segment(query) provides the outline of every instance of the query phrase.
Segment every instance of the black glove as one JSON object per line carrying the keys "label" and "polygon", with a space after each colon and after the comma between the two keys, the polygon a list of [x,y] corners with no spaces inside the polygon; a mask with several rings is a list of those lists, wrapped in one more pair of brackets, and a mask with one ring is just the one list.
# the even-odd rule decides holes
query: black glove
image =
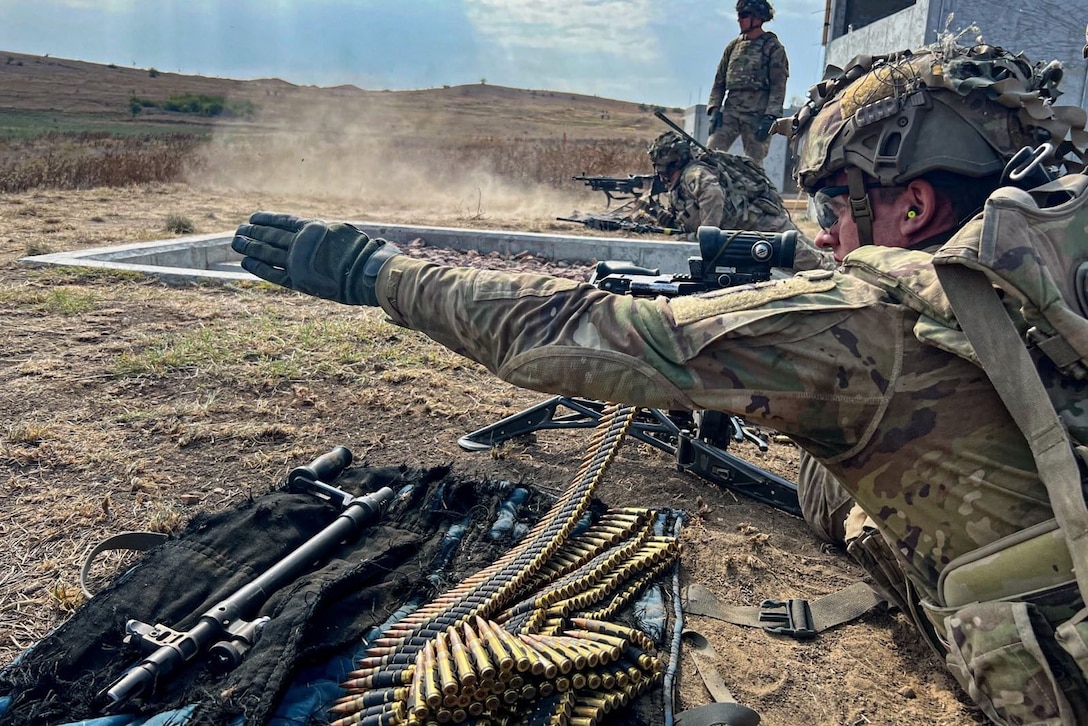
{"label": "black glove", "polygon": [[712,110],[708,109],[709,118],[708,129],[708,134],[713,135],[716,131],[722,125],[723,119],[722,111],[719,109]]}
{"label": "black glove", "polygon": [[267,212],[257,212],[250,217],[249,223],[239,226],[231,245],[233,250],[243,255],[242,268],[267,281],[318,297],[347,304],[378,306],[375,288],[378,273],[385,261],[401,252],[397,247],[381,239],[371,240],[366,234],[349,224],[323,222]]}
{"label": "black glove", "polygon": [[769,114],[764,116],[760,124],[757,128],[755,134],[755,138],[759,141],[764,141],[769,137],[773,126],[778,117]]}

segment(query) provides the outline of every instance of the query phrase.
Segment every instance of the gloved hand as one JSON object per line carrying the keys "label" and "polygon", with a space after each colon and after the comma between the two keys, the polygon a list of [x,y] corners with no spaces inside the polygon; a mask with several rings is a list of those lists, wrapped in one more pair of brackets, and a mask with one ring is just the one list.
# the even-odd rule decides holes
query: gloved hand
{"label": "gloved hand", "polygon": [[237,252],[243,255],[242,268],[267,281],[318,297],[347,304],[377,306],[375,287],[378,273],[385,261],[401,252],[397,247],[381,239],[372,240],[360,230],[346,223],[328,223],[268,212],[257,212],[250,217],[249,222],[238,227],[231,246]]}
{"label": "gloved hand", "polygon": [[722,110],[718,109],[708,109],[709,120],[708,127],[708,134],[713,135],[722,124],[723,120]]}
{"label": "gloved hand", "polygon": [[766,114],[763,118],[755,133],[755,138],[759,141],[764,141],[769,137],[774,124],[777,120],[776,115]]}

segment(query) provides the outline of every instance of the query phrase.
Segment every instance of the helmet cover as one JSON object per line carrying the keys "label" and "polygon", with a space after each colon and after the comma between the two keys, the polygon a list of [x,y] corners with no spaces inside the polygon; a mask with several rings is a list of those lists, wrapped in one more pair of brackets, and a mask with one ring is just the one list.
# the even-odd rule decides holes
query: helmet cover
{"label": "helmet cover", "polygon": [[1083,108],[1053,105],[1062,68],[1057,62],[1033,65],[1021,54],[1015,56],[996,46],[980,45],[967,47],[941,42],[915,52],[907,50],[887,56],[856,56],[844,70],[829,68],[831,75],[808,91],[810,100],[790,120],[790,135],[797,163],[795,175],[799,185],[811,194],[827,183],[827,179],[845,167],[857,167],[884,186],[896,186],[935,170],[977,178],[1000,172],[1018,150],[1052,139],[1061,156],[1072,150],[1081,157],[1088,142]]}
{"label": "helmet cover", "polygon": [[665,166],[673,164],[685,164],[692,159],[690,142],[679,134],[673,131],[666,131],[659,135],[651,144],[647,150],[652,162],[656,166]]}
{"label": "helmet cover", "polygon": [[738,0],[736,7],[738,15],[742,12],[750,12],[754,16],[768,22],[773,19],[774,13],[773,8],[767,0]]}

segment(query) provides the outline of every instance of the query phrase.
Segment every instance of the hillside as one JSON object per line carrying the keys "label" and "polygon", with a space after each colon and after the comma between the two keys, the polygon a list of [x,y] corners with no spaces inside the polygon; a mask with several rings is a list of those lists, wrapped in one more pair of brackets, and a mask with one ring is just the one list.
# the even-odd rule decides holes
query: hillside
{"label": "hillside", "polygon": [[[335,110],[338,117],[359,117],[393,135],[431,133],[455,136],[536,137],[563,134],[572,140],[597,138],[642,139],[662,129],[651,108],[638,103],[555,91],[509,88],[482,83],[411,91],[364,90],[351,85],[331,87],[300,86],[278,79],[241,80],[178,74],[147,68],[135,68],[0,51],[0,134],[17,119],[22,127],[30,116],[43,126],[76,122],[93,125],[180,124],[196,128],[229,125],[236,128],[256,128]],[[132,98],[162,102],[185,94],[223,97],[252,104],[257,112],[245,122],[144,109],[135,119],[130,111]],[[671,108],[675,120],[682,117]]]}

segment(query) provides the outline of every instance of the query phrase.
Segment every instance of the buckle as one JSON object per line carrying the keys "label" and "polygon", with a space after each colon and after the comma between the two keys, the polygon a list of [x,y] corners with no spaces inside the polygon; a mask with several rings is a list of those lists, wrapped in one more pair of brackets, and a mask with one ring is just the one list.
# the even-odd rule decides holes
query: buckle
{"label": "buckle", "polygon": [[761,602],[758,619],[765,631],[776,634],[785,635],[801,640],[814,638],[817,633],[808,601],[803,599],[790,599],[786,601],[768,599]]}

